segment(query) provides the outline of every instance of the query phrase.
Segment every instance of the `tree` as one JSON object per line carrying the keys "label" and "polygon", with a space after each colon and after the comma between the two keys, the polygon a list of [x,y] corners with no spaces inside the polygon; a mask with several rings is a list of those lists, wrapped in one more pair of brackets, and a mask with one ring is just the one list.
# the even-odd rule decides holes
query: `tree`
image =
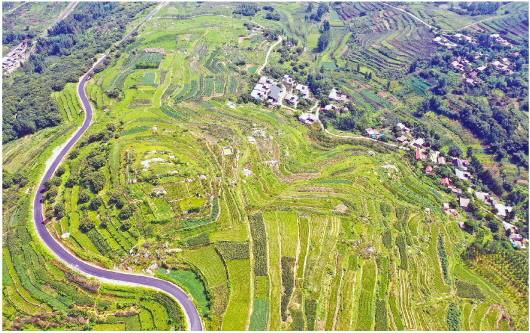
{"label": "tree", "polygon": [[317,50],[318,52],[322,52],[326,49],[329,44],[330,34],[329,30],[327,30],[322,32],[318,40]]}
{"label": "tree", "polygon": [[134,206],[130,205],[127,205],[122,209],[118,215],[118,216],[121,220],[125,220],[131,217],[135,211]]}
{"label": "tree", "polygon": [[89,231],[95,227],[95,224],[91,221],[87,219],[83,219],[79,226],[79,230],[84,233],[88,233]]}
{"label": "tree", "polygon": [[66,182],[64,187],[71,188],[79,183],[79,178],[75,176],[71,176]]}
{"label": "tree", "polygon": [[503,194],[503,189],[501,185],[499,183],[493,176],[493,174],[488,170],[486,170],[479,174],[480,178],[485,185],[494,193],[499,196]]}
{"label": "tree", "polygon": [[103,174],[99,172],[92,172],[87,174],[86,174],[84,179],[82,181],[83,186],[90,189],[95,194],[99,192],[104,188],[105,182],[105,178]]}
{"label": "tree", "polygon": [[102,204],[103,204],[103,200],[100,197],[96,196],[90,201],[89,208],[94,211],[97,211]]}
{"label": "tree", "polygon": [[475,233],[476,229],[477,231],[480,226],[480,224],[478,221],[470,219],[469,219],[464,222],[465,229],[471,233]]}
{"label": "tree", "polygon": [[54,207],[54,216],[56,220],[58,220],[62,219],[65,215],[65,208],[63,204],[61,203],[57,203]]}
{"label": "tree", "polygon": [[254,3],[244,3],[239,5],[234,9],[233,13],[235,14],[239,14],[245,16],[254,16],[259,9]]}
{"label": "tree", "polygon": [[110,195],[108,202],[109,205],[112,205],[119,209],[120,209],[124,206],[124,202],[121,197],[121,195],[117,192],[111,192]]}
{"label": "tree", "polygon": [[65,172],[65,170],[64,166],[59,166],[56,171],[55,174],[58,177],[62,176]]}
{"label": "tree", "polygon": [[448,154],[453,157],[460,157],[462,153],[462,152],[458,146],[451,146],[448,151]]}
{"label": "tree", "polygon": [[78,203],[85,203],[89,201],[90,200],[90,196],[87,191],[83,190],[81,190],[78,197]]}
{"label": "tree", "polygon": [[327,31],[330,30],[330,24],[328,20],[325,20],[323,23],[323,31]]}

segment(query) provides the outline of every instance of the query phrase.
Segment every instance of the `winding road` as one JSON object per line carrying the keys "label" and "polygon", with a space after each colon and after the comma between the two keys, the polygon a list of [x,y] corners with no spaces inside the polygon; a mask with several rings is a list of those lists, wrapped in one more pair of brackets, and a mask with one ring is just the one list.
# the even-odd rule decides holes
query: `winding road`
{"label": "winding road", "polygon": [[[33,211],[35,227],[41,239],[52,253],[70,267],[86,275],[116,284],[137,285],[156,289],[165,293],[172,297],[180,304],[187,322],[187,328],[196,331],[203,330],[203,325],[199,314],[191,298],[178,286],[168,281],[153,277],[139,274],[114,271],[97,266],[80,259],[62,245],[60,241],[51,234],[44,223],[43,208],[42,200],[43,202],[44,183],[50,180],[65,157],[88,129],[92,123],[94,112],[86,93],[86,85],[90,78],[93,68],[103,61],[108,54],[107,52],[95,63],[89,71],[80,78],[77,88],[77,92],[85,112],[85,118],[80,128],[72,135],[47,167],[43,177],[37,189],[34,201]],[[150,19],[160,8],[158,7],[153,12],[146,17],[146,20]],[[141,24],[136,28],[123,39],[125,39],[130,36]]]}

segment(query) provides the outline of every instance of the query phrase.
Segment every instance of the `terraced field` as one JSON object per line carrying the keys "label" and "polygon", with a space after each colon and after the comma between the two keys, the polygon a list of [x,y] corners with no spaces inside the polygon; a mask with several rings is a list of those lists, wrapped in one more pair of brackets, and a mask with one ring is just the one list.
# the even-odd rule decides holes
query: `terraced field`
{"label": "terraced field", "polygon": [[[446,330],[449,304],[455,304],[466,316],[462,325],[478,329],[525,328],[522,300],[502,297],[506,291],[466,266],[458,256],[466,245],[466,235],[439,209],[447,195],[434,190],[432,180],[414,172],[401,152],[349,140],[332,139],[298,123],[291,115],[248,104],[227,107],[226,100],[246,87],[244,70],[236,71],[231,63],[240,35],[246,33],[241,19],[210,16],[171,21],[154,20],[110,67],[97,75],[89,90],[99,115],[88,136],[98,138],[98,133],[113,132],[102,146],[97,139],[85,142],[65,164],[55,203],[64,203],[68,216],[50,225],[57,235],[70,234],[63,242],[81,257],[109,267],[153,273],[181,284],[193,297],[209,329],[245,330],[324,329],[333,330],[407,329]],[[87,172],[86,160],[109,160],[95,169],[104,177],[103,187],[91,193],[75,182],[66,188],[65,183]],[[166,50],[158,68],[133,68],[134,59],[148,46]],[[113,100],[102,93],[116,87],[123,89],[123,98]],[[360,91],[362,97],[378,100],[370,91]],[[258,51],[255,61],[263,58],[266,43]],[[463,287],[480,292],[458,294]],[[402,22],[392,14],[384,19]],[[441,247],[450,261],[442,261]],[[141,321],[149,317],[139,312]]]}
{"label": "terraced field", "polygon": [[[234,103],[238,96],[249,92],[271,42],[261,34],[249,32],[244,23],[251,21],[269,28],[285,27],[284,34],[316,45],[318,28],[297,32],[297,21],[306,8],[294,3],[278,5],[282,23],[264,20],[262,12],[254,18],[233,16],[229,7],[185,3],[168,5],[144,26],[138,37],[89,82],[88,92],[97,113],[93,124],[51,184],[46,200],[50,230],[79,257],[108,268],[152,274],[180,285],[193,299],[208,330],[449,330],[451,316],[459,312],[457,325],[466,330],[528,330],[528,291],[523,272],[501,255],[484,255],[465,261],[461,256],[472,237],[440,208],[453,197],[439,190],[438,183],[415,167],[406,152],[366,140],[339,138],[300,123],[290,109],[271,109],[250,103]],[[151,291],[112,286],[78,276],[44,254],[27,224],[31,190],[19,197],[21,205],[3,215],[8,218],[3,257],[4,322],[7,328],[55,328],[109,330],[165,330],[182,328],[182,312],[172,300]],[[336,28],[330,50],[312,63],[315,73],[325,63],[337,64],[344,57],[389,78],[398,78],[417,57],[429,55],[431,32],[408,16],[372,3],[345,4],[328,15]],[[336,75],[354,101],[369,110],[372,118],[402,105],[389,92],[375,92],[367,82],[350,78],[343,72]],[[67,122],[61,127],[36,134],[45,147],[61,142],[81,119],[73,85],[54,95]],[[39,156],[40,168],[30,169],[36,178],[52,148],[37,150],[27,138],[4,148],[3,163],[11,173]],[[89,319],[53,327],[28,321],[42,315]],[[355,34],[345,29],[351,16],[367,15]],[[416,77],[409,79],[418,96],[427,89],[426,82]],[[437,131],[462,131],[456,124],[435,124]],[[154,57],[146,48],[164,50]],[[57,218],[57,206],[64,209],[62,216]]]}
{"label": "terraced field", "polygon": [[337,5],[336,9],[340,16],[350,27],[354,32],[349,41],[348,50],[345,55],[349,60],[369,67],[374,71],[385,77],[394,78],[402,76],[416,59],[427,57],[434,49],[430,42],[433,36],[428,27],[402,12],[390,9],[382,4],[372,3],[345,3]]}

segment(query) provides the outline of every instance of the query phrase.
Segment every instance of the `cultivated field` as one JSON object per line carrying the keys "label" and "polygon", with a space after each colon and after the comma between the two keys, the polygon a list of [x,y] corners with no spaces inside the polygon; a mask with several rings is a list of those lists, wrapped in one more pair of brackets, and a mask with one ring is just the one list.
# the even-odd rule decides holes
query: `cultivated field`
{"label": "cultivated field", "polygon": [[[267,29],[275,29],[309,46],[298,62],[311,62],[310,73],[359,64],[359,71],[338,71],[335,78],[356,103],[369,110],[372,122],[388,111],[411,118],[403,100],[417,104],[429,85],[416,75],[399,82],[393,81],[404,76],[412,62],[433,52],[432,31],[406,14],[372,3],[343,3],[328,14],[335,31],[328,49],[320,55],[307,54],[316,46],[319,30],[315,25],[302,32],[297,20],[303,19],[305,7],[295,3],[274,5],[282,18],[280,23],[264,19],[262,12],[253,17],[234,16],[230,5],[169,4],[144,26],[138,36],[89,82],[88,94],[96,110],[94,122],[50,186],[56,195],[46,198],[50,230],[79,257],[108,268],[152,274],[179,284],[193,299],[208,330],[447,330],[456,311],[461,330],[528,330],[528,284],[518,266],[500,254],[479,256],[470,262],[460,257],[473,237],[460,229],[456,219],[442,212],[442,203],[452,200],[450,195],[439,190],[438,183],[414,167],[406,152],[366,140],[339,138],[300,123],[291,109],[271,109],[251,103],[237,103],[237,97],[250,91],[271,43],[263,34],[248,30],[244,24],[251,21]],[[182,313],[172,300],[155,292],[108,285],[80,277],[45,254],[28,220],[33,189],[19,197],[21,204],[6,213],[3,261],[4,322],[9,321],[7,328],[42,329],[30,321],[42,314],[83,312],[93,330],[165,330],[182,328]],[[4,146],[3,167],[12,173],[37,157],[41,163],[52,151],[41,148],[61,141],[82,119],[74,84],[54,94],[66,122],[59,128],[46,130]],[[481,145],[456,122],[432,120],[432,126],[452,143]],[[83,329],[88,323],[63,323],[58,329]],[[503,22],[495,20],[480,23],[481,27],[493,29]],[[361,79],[367,70],[376,73],[371,85]],[[412,6],[417,14],[437,16],[433,8],[422,10]],[[380,93],[387,80],[392,81],[393,92]],[[277,51],[271,57],[271,64],[280,66]],[[57,206],[63,206],[63,217],[53,216]],[[448,15],[442,28],[455,28]],[[29,170],[36,180],[43,166]],[[350,20],[362,13],[366,20]],[[355,23],[356,35],[347,28]],[[31,141],[44,142],[36,147]]]}

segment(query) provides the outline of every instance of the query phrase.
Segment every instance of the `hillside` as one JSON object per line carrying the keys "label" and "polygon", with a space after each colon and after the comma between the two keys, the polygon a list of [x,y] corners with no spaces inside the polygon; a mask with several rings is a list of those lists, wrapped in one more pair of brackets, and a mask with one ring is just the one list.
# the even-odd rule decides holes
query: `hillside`
{"label": "hillside", "polygon": [[[480,90],[492,93],[481,99],[479,91],[463,90],[461,74],[447,69],[453,59],[432,40],[447,31],[487,29],[489,33],[506,29],[511,42],[522,48],[529,38],[512,16],[525,20],[510,6],[486,10],[495,12],[484,15],[474,8],[455,10],[428,3],[394,6],[370,3],[304,4],[217,4],[207,3],[168,3],[121,47],[112,47],[107,61],[91,73],[87,91],[96,114],[91,126],[45,187],[44,202],[47,229],[78,257],[109,269],[145,274],[172,281],[190,295],[208,330],[528,330],[528,249],[514,247],[503,227],[508,222],[527,240],[528,165],[522,148],[513,152],[500,143],[505,153],[500,160],[487,141],[458,117],[449,115],[442,107],[459,111],[475,101],[487,116],[496,98],[499,117],[487,122],[509,123],[508,110],[522,123],[529,118],[520,103],[529,83],[523,80],[518,87],[521,96],[511,96],[507,87],[490,88],[488,78],[481,78]],[[170,298],[153,290],[120,286],[79,275],[54,258],[35,235],[30,204],[49,155],[83,120],[75,83],[66,83],[48,96],[56,103],[58,123],[3,145],[4,182],[3,315],[5,329],[167,330],[185,328],[182,309]],[[467,170],[474,173],[474,178],[459,182],[452,173],[459,168],[416,157],[422,151],[476,161]],[[482,191],[494,192],[490,183],[479,177],[488,171],[503,190],[490,196],[514,207],[506,217],[475,196]],[[529,127],[520,124],[515,134],[504,129],[496,142],[522,144]],[[411,138],[426,138],[416,149],[398,143],[398,123],[409,129]],[[121,30],[127,31],[148,12],[140,7],[128,8],[136,19]],[[466,192],[456,195],[439,181],[444,176]],[[447,94],[437,94],[433,88],[446,76]],[[521,77],[528,72],[528,60],[512,73]],[[475,209],[464,209],[458,203],[469,198]],[[87,29],[89,38],[99,35],[96,27]],[[505,51],[497,48],[490,54],[502,58]],[[118,20],[123,14],[107,14]],[[280,89],[279,102],[273,91]],[[72,74],[87,68],[81,65]]]}

